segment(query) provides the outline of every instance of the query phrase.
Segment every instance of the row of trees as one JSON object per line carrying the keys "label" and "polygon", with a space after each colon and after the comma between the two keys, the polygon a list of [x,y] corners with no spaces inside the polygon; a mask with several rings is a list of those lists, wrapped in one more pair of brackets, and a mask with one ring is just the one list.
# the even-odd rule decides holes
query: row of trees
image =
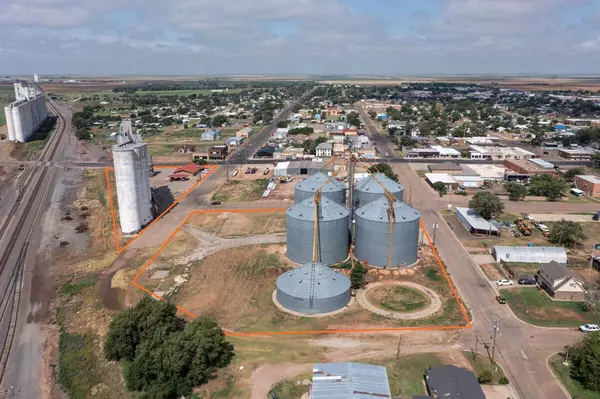
{"label": "row of trees", "polygon": [[540,174],[532,177],[529,185],[528,186],[522,183],[512,182],[507,182],[505,185],[505,189],[511,201],[519,201],[524,199],[528,195],[545,197],[549,201],[558,201],[562,196],[564,191],[568,190],[568,185],[566,181],[561,178],[545,174]]}
{"label": "row of trees", "polygon": [[143,397],[173,399],[192,394],[193,388],[209,381],[217,370],[229,365],[234,355],[233,345],[226,341],[223,332],[214,320],[202,316],[188,323],[176,315],[177,309],[173,304],[145,296],[136,306],[120,313],[111,321],[104,349],[105,357],[110,361],[125,361],[124,374],[127,390],[140,392]]}

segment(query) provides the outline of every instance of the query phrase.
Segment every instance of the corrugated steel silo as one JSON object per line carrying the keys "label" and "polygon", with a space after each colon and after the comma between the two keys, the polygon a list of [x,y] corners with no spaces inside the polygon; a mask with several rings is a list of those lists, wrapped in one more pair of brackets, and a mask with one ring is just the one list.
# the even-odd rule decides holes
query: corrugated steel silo
{"label": "corrugated steel silo", "polygon": [[[320,262],[326,264],[333,264],[341,262],[348,257],[349,245],[349,213],[346,208],[327,198],[322,198],[318,208],[319,244]],[[293,261],[302,264],[312,261],[313,253],[315,207],[314,199],[310,198],[288,208],[286,217],[287,229],[287,257]]]}
{"label": "corrugated steel silo", "polygon": [[276,284],[276,299],[284,307],[293,311],[308,314],[328,313],[341,309],[349,303],[351,298],[351,285],[348,277],[320,263],[314,263],[310,262],[302,265],[298,268],[288,271],[278,277]]}
{"label": "corrugated steel silo", "polygon": [[[388,212],[388,199],[382,197],[356,210],[354,214],[355,222],[355,257],[360,261],[376,267],[388,267],[388,253],[390,233],[390,228]],[[395,222],[392,226],[392,245],[390,267],[410,266],[417,261],[419,226],[420,228],[420,212],[397,200],[393,204],[395,215]]]}
{"label": "corrugated steel silo", "polygon": [[372,175],[365,178],[356,183],[353,195],[354,207],[356,208],[361,207],[377,199],[385,196],[385,189],[400,201],[403,201],[403,197],[404,187],[398,183],[390,179],[381,173],[376,173],[374,179]]}
{"label": "corrugated steel silo", "polygon": [[333,178],[328,181],[329,177],[324,174],[319,172],[310,177],[303,180],[295,185],[295,203],[301,202],[307,199],[313,198],[317,191],[322,187],[321,191],[323,198],[328,198],[339,204],[345,205],[346,199],[346,189],[343,183]]}

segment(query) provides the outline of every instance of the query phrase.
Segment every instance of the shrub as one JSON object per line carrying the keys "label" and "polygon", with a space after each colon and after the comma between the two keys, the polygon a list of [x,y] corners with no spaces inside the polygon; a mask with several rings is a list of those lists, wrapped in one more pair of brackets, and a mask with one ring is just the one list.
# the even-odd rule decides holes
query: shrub
{"label": "shrub", "polygon": [[510,384],[509,383],[509,381],[507,377],[504,376],[499,379],[499,384],[504,385]]}
{"label": "shrub", "polygon": [[479,383],[482,384],[488,384],[491,382],[492,382],[493,377],[491,372],[489,370],[485,370],[479,374],[478,379]]}

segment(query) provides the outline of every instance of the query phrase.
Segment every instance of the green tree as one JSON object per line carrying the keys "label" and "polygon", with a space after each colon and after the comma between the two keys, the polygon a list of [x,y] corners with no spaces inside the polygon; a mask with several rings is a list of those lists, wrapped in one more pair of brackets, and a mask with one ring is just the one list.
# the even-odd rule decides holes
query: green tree
{"label": "green tree", "polygon": [[581,175],[585,173],[584,169],[581,167],[574,167],[576,168],[571,168],[567,170],[564,174],[564,177],[566,181],[571,182],[573,181],[575,176],[577,175]]}
{"label": "green tree", "polygon": [[528,193],[528,189],[525,185],[514,182],[507,182],[504,186],[507,192],[510,201],[520,201],[524,199]]}
{"label": "green tree", "polygon": [[371,166],[368,170],[368,172],[373,173],[382,173],[387,177],[392,180],[396,182],[398,182],[398,177],[393,171],[392,167],[388,164],[382,163],[378,163],[378,164]]}
{"label": "green tree", "polygon": [[596,162],[599,166],[600,164],[600,152],[597,152],[592,155],[592,160]]}
{"label": "green tree", "polygon": [[579,345],[567,349],[571,356],[572,365],[571,368],[571,377],[580,382],[585,389],[593,391],[600,391],[600,333],[595,333],[587,334]]}
{"label": "green tree", "polygon": [[213,118],[212,119],[212,123],[211,123],[213,127],[219,127],[223,125],[228,122],[228,120],[227,116],[223,115],[218,115]]}
{"label": "green tree", "polygon": [[368,114],[371,119],[375,119],[377,115],[377,114],[374,110],[370,110],[369,109]]}
{"label": "green tree", "polygon": [[204,317],[200,317],[187,324],[183,330],[174,333],[161,328],[155,329],[152,337],[144,341],[140,346],[133,361],[125,369],[125,380],[128,390],[144,392],[148,397],[175,398],[189,395],[194,387],[208,382],[217,370],[228,365],[234,356],[233,345],[225,341],[225,335],[214,320]]}
{"label": "green tree", "polygon": [[278,121],[276,125],[277,128],[287,128],[288,126],[288,125],[287,121],[281,120],[282,121]]}
{"label": "green tree", "polygon": [[357,262],[350,272],[350,276],[351,286],[353,289],[357,289],[363,286],[365,281],[365,277],[367,273],[367,269],[361,264]]}
{"label": "green tree", "polygon": [[361,123],[360,122],[359,114],[353,111],[348,114],[346,118],[346,122],[351,126],[355,126],[359,127]]}
{"label": "green tree", "polygon": [[555,201],[560,199],[563,192],[567,189],[567,185],[563,179],[545,174],[540,174],[532,177],[529,191],[531,195],[541,196],[545,196],[548,201]]}
{"label": "green tree", "polygon": [[570,248],[574,247],[576,243],[584,240],[587,238],[583,230],[582,226],[578,223],[562,219],[562,220],[553,224],[550,229],[549,242]]}
{"label": "green tree", "polygon": [[176,316],[177,309],[174,305],[164,301],[156,301],[149,296],[145,296],[139,301],[135,307],[126,310],[114,317],[110,324],[108,333],[104,348],[105,357],[109,360],[131,360],[134,358],[138,345],[152,334],[155,329],[163,329],[167,331],[176,331],[183,327],[183,321]]}
{"label": "green tree", "polygon": [[475,194],[469,202],[469,207],[475,210],[482,217],[487,220],[498,217],[503,213],[504,209],[504,205],[500,198],[488,192],[480,192]]}
{"label": "green tree", "polygon": [[447,186],[442,182],[437,182],[432,185],[432,187],[439,193],[440,197],[442,197],[447,194]]}

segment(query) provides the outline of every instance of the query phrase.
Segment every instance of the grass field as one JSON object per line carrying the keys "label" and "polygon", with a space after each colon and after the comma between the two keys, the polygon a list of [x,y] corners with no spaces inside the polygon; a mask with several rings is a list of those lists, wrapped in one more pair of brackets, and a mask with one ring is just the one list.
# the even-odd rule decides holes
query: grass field
{"label": "grass field", "polygon": [[570,367],[563,364],[564,358],[564,354],[556,354],[549,359],[549,364],[555,375],[563,386],[569,393],[572,397],[576,397],[580,399],[600,399],[600,392],[594,392],[584,389],[578,381],[573,380],[570,376]]}
{"label": "grass field", "polygon": [[549,296],[542,292],[534,288],[516,288],[502,290],[502,294],[506,299],[508,304],[518,317],[524,321],[535,325],[548,327],[552,326],[559,327],[576,327],[582,324],[589,323],[600,323],[600,315],[595,312],[584,312],[581,302],[555,301],[551,300]]}
{"label": "grass field", "polygon": [[399,286],[390,286],[392,287],[381,286],[369,291],[367,295],[369,302],[380,308],[394,312],[414,312],[424,308],[428,305],[429,301],[426,295],[421,291],[411,287]]}
{"label": "grass field", "polygon": [[474,373],[478,376],[485,371],[489,371],[492,376],[492,382],[488,385],[500,385],[500,381],[502,378],[506,378],[501,367],[496,363],[491,363],[488,357],[477,353],[473,356],[472,352],[467,351],[463,353],[467,359],[470,363],[473,369]]}

